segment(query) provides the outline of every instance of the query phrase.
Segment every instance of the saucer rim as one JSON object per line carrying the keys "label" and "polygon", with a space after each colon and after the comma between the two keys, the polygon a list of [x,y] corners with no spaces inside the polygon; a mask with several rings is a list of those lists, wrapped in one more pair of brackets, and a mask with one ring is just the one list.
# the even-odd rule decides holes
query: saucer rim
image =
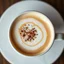
{"label": "saucer rim", "polygon": [[[2,48],[1,51],[2,55],[6,58],[4,59],[7,59],[7,61],[11,62],[4,54],[2,51]],[[2,22],[1,19],[4,15],[5,12],[4,12],[1,17],[0,20],[0,22]],[[18,2],[16,3],[11,6],[12,8],[13,6],[14,5],[18,3],[20,2]],[[50,5],[48,3],[44,2],[44,3]],[[62,51],[60,55],[62,54],[63,50]],[[10,8],[10,7],[9,7],[6,11]],[[61,18],[63,17],[61,16],[60,14]],[[20,3],[21,2],[22,2],[21,0]],[[23,2],[24,2],[25,1],[23,1]],[[51,5],[51,7],[52,7],[52,6]],[[60,56],[59,55],[59,57],[60,57]],[[58,58],[57,57],[57,59],[58,59]],[[56,61],[56,60],[55,59],[55,61]],[[54,61],[53,60],[53,62],[54,62]]]}

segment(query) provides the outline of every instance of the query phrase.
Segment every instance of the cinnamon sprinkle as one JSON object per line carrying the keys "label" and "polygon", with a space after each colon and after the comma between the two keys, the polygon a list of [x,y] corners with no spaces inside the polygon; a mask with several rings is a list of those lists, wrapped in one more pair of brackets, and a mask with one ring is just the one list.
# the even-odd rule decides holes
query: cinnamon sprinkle
{"label": "cinnamon sprinkle", "polygon": [[[23,27],[27,29],[21,29],[20,31],[20,35],[23,37],[24,41],[30,41],[35,40],[35,39],[38,34],[37,35],[37,30],[34,28],[33,27],[30,31],[29,28],[27,25],[26,27]],[[28,29],[29,31],[27,31]]]}

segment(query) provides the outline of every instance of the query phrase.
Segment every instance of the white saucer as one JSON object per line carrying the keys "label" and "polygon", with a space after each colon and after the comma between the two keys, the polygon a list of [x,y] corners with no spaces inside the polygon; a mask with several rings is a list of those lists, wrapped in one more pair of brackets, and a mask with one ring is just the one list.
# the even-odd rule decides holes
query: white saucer
{"label": "white saucer", "polygon": [[[63,23],[64,23],[62,18],[58,12],[52,7],[46,3],[39,1],[21,1],[23,2],[19,2],[8,8],[4,13],[1,18],[0,23],[0,46],[2,55],[11,63],[14,64],[48,64],[52,63],[59,57],[63,50],[64,41],[62,40],[55,40],[53,45],[49,51],[43,55],[39,57],[26,57],[22,55],[17,53],[11,46],[8,39],[8,30],[11,23],[18,15],[26,11],[33,10],[35,10],[41,12],[47,16],[49,17],[47,18],[51,18],[50,19],[54,25],[56,32],[56,33],[60,33],[58,32],[62,33],[63,31],[62,26],[63,28]],[[60,30],[61,27],[62,30]]]}

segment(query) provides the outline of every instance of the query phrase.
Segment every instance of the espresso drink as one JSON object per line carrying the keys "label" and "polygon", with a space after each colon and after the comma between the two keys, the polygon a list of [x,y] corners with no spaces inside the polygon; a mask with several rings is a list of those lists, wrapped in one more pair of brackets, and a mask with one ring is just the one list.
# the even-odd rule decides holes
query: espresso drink
{"label": "espresso drink", "polygon": [[46,17],[41,14],[42,13],[34,12],[27,12],[17,17],[13,22],[10,28],[10,34],[9,32],[10,38],[10,40],[13,46],[16,50],[22,54],[26,55],[31,56],[37,55],[45,52],[50,46],[52,42],[53,36],[53,31],[54,33],[53,28],[51,25],[50,21],[49,20],[45,18]]}

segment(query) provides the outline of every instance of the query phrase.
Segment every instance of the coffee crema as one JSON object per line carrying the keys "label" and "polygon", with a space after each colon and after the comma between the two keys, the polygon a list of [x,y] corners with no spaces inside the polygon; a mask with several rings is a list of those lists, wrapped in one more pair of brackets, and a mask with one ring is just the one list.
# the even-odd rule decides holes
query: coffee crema
{"label": "coffee crema", "polygon": [[31,56],[37,55],[41,53],[45,53],[44,52],[49,45],[50,45],[50,41],[52,36],[51,34],[51,30],[47,22],[43,20],[44,18],[45,17],[40,18],[40,13],[36,12],[28,12],[26,13],[21,15],[16,18],[13,22],[10,29],[10,33],[9,34],[11,43],[16,50],[22,54],[26,55]]}

